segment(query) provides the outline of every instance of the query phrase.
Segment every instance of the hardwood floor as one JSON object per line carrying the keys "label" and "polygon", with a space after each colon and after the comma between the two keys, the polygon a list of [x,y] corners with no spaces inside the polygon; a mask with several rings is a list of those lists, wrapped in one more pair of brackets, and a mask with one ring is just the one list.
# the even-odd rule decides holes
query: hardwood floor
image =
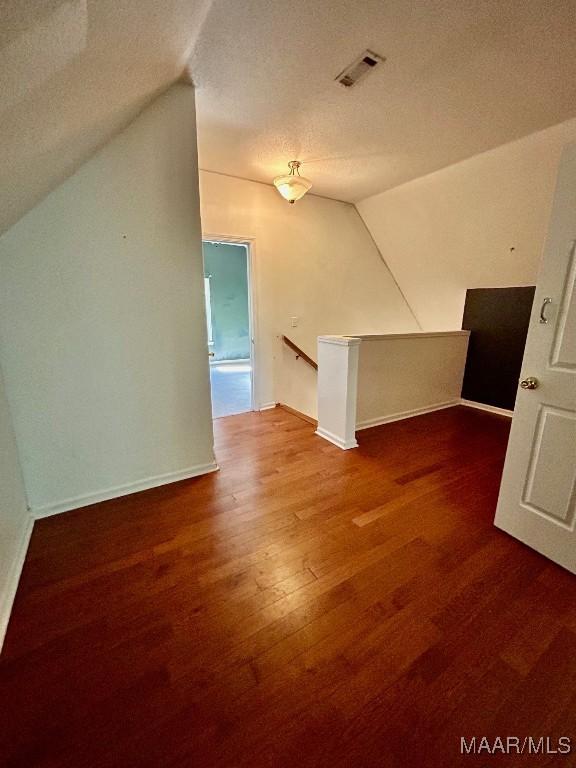
{"label": "hardwood floor", "polygon": [[35,528],[0,665],[0,762],[1,766],[92,768],[294,766],[408,768],[464,766],[572,765],[566,755],[461,755],[461,736],[576,737],[576,578],[491,526],[509,426],[507,419],[469,409],[455,408],[359,432],[360,449],[343,452],[315,436],[310,425],[281,409],[215,421],[220,472],[40,521]]}

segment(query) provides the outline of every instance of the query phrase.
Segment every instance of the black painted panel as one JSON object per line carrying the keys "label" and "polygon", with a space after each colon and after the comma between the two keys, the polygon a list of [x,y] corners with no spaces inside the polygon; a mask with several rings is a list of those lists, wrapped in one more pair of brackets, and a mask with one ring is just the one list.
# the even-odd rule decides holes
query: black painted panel
{"label": "black painted panel", "polygon": [[535,290],[534,286],[524,287],[471,289],[467,290],[462,328],[471,331],[462,392],[464,399],[512,410],[514,407],[526,338]]}

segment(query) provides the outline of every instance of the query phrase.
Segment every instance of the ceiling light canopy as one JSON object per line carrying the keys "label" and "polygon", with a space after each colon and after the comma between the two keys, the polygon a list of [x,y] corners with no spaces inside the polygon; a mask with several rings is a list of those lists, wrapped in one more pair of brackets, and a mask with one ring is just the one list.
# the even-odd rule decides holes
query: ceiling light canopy
{"label": "ceiling light canopy", "polygon": [[312,187],[312,183],[307,179],[300,175],[299,168],[301,165],[300,161],[294,160],[287,163],[290,170],[289,174],[275,178],[273,183],[279,192],[288,202],[292,204],[297,200],[304,196]]}

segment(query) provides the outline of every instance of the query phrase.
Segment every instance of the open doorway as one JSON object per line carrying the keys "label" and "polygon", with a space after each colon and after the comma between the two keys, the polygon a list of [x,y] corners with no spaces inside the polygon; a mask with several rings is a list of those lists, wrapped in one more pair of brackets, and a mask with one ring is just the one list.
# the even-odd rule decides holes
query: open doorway
{"label": "open doorway", "polygon": [[253,354],[251,308],[250,265],[250,251],[247,243],[211,240],[203,240],[204,276],[212,400],[213,419],[254,410],[253,383]]}

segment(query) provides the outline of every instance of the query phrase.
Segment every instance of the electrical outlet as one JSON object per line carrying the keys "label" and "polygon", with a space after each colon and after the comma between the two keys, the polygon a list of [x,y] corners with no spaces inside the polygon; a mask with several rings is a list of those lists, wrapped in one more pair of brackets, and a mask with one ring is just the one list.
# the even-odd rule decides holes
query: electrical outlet
{"label": "electrical outlet", "polygon": [[293,317],[290,318],[291,322],[291,327],[294,328],[298,326],[298,317],[293,316]]}

